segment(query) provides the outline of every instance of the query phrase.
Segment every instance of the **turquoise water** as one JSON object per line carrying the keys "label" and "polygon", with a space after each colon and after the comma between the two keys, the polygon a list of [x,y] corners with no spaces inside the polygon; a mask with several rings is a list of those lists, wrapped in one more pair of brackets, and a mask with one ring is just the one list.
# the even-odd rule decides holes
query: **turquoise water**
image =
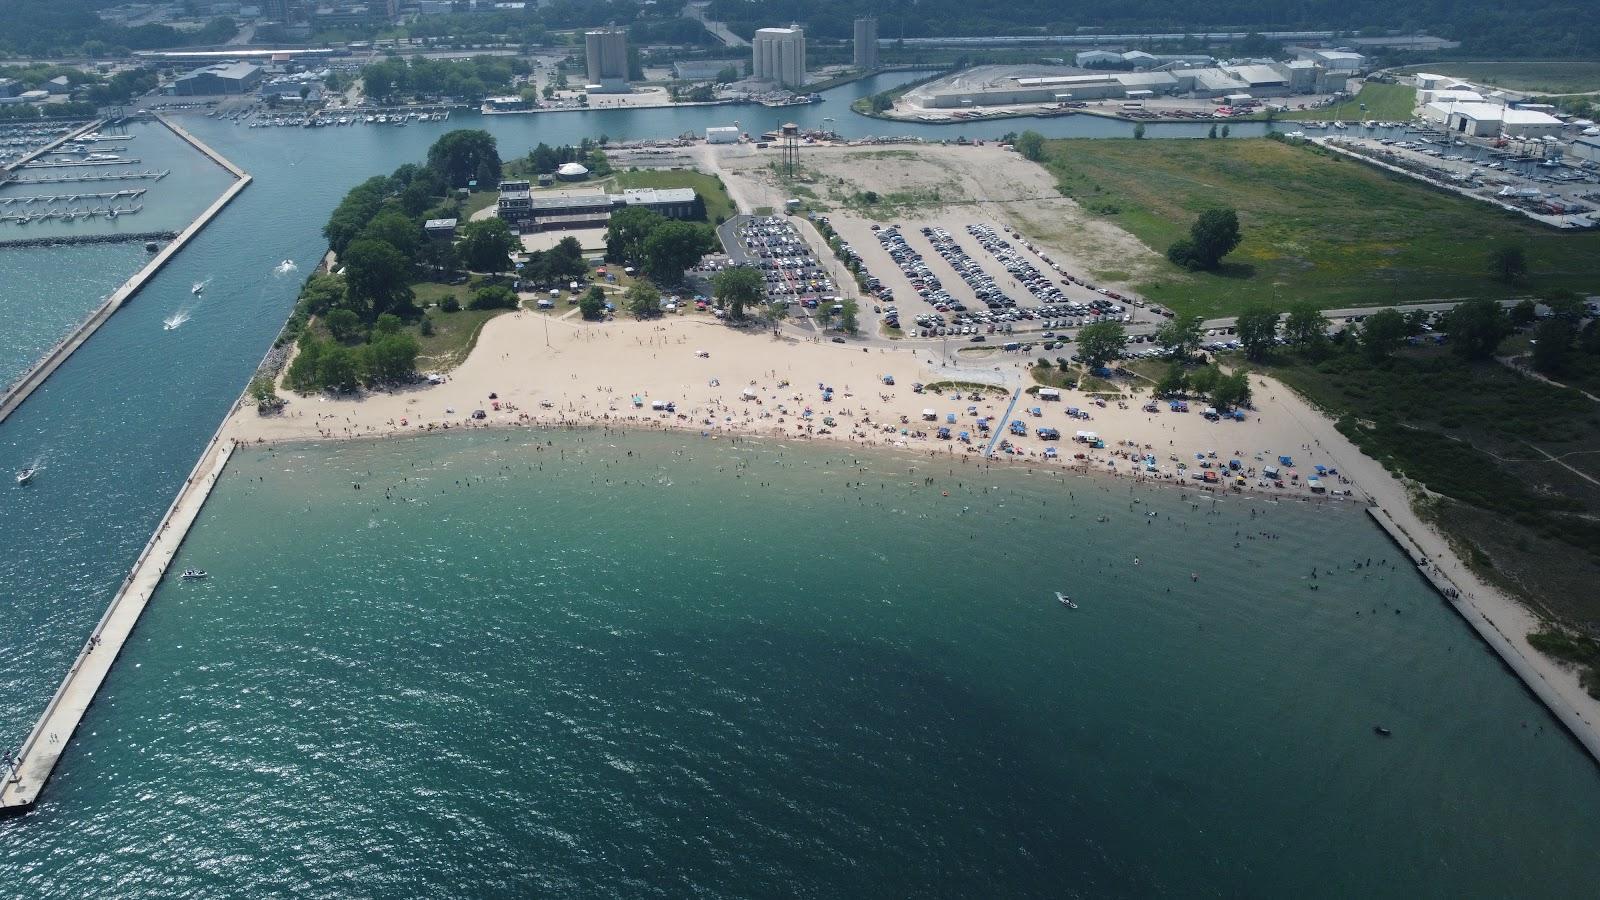
{"label": "turquoise water", "polygon": [[[1275,506],[1253,527],[1246,505],[1190,510],[1171,494],[1140,495],[1159,517],[1128,510],[1127,486],[1008,473],[944,475],[941,498],[879,456],[858,476],[825,449],[738,454],[726,445],[650,435],[625,439],[641,458],[595,453],[601,437],[559,433],[541,454],[521,432],[239,456],[184,555],[217,579],[163,588],[36,814],[0,826],[0,895],[249,896],[926,894],[1566,894],[1593,879],[1597,770],[1439,601],[1409,574],[1340,569],[1394,550],[1355,513]],[[248,129],[194,115],[181,123],[254,174],[254,184],[0,428],[0,471],[43,463],[29,490],[1,490],[0,745],[19,742],[292,305],[299,281],[324,250],[319,226],[350,185],[421,157],[442,130],[479,124],[497,133],[504,155],[593,134],[654,138],[751,117],[751,107],[508,117],[465,116],[411,128]],[[993,137],[1018,123],[922,129],[851,117],[842,100],[892,84],[888,78],[832,91],[828,103],[783,114],[857,135],[888,131]],[[7,274],[2,300],[90,276],[76,247]],[[1102,119],[1037,122],[1051,134],[1125,127]],[[44,332],[71,315],[44,305],[14,318]],[[1050,596],[1067,585],[1084,607],[1068,614]],[[1280,533],[1233,548],[1234,530]]]}
{"label": "turquoise water", "polygon": [[[157,121],[134,122],[121,129],[129,138],[122,142],[105,141],[100,144],[124,148],[115,155],[141,162],[101,166],[23,170],[23,177],[58,174],[92,174],[131,171],[167,171],[171,174],[159,180],[79,181],[51,184],[7,184],[0,192],[3,196],[52,196],[146,189],[141,198],[112,200],[117,207],[142,206],[140,212],[109,218],[34,221],[26,225],[0,221],[0,239],[9,239],[182,230],[232,183],[233,177]],[[107,200],[83,200],[73,206],[106,206]],[[48,161],[64,161],[63,157],[51,157]]]}
{"label": "turquoise water", "polygon": [[62,269],[63,253],[59,248],[22,248],[0,249],[0,284],[7,288],[0,292],[0,386],[7,385],[22,375],[143,264],[148,256],[140,244],[107,244],[78,247],[71,250],[73,265]]}
{"label": "turquoise water", "polygon": [[[1134,492],[1127,484],[769,443],[734,445],[687,436],[518,431],[239,452],[176,564],[209,569],[209,582],[164,584],[35,814],[0,826],[0,879],[28,896],[571,896],[1517,895],[1559,897],[1600,874],[1590,841],[1600,827],[1600,774],[1413,572],[1375,564],[1396,553],[1357,510],[1240,502],[1192,505],[1174,490]],[[1064,588],[1081,606],[1069,612],[1052,595]]]}

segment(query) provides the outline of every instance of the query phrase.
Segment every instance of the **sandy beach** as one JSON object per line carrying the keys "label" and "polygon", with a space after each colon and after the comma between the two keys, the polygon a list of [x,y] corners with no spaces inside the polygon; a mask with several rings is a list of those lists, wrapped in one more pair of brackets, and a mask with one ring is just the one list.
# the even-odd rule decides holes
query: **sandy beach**
{"label": "sandy beach", "polygon": [[[826,440],[978,461],[990,440],[976,424],[984,417],[1018,452],[993,454],[992,461],[1037,466],[1059,466],[1229,494],[1228,485],[1204,485],[1191,476],[1236,457],[1247,476],[1238,487],[1244,496],[1312,502],[1369,502],[1385,511],[1468,605],[1506,637],[1522,668],[1547,683],[1570,709],[1562,718],[1600,744],[1600,708],[1567,668],[1535,651],[1525,638],[1540,622],[1530,611],[1470,573],[1442,536],[1413,512],[1405,485],[1347,441],[1328,420],[1287,388],[1269,379],[1254,377],[1254,407],[1244,421],[1209,421],[1197,413],[1145,412],[1142,397],[1100,407],[1084,394],[1069,390],[1055,403],[1015,392],[1029,383],[1020,365],[944,367],[932,351],[847,344],[732,328],[699,316],[599,323],[520,310],[489,321],[470,357],[441,383],[343,398],[293,396],[282,415],[263,417],[245,403],[231,418],[223,435],[247,443],[359,439],[461,428],[560,425],[683,429],[713,437],[744,436]],[[1326,486],[1351,493],[1348,501],[1309,493],[1305,480],[1317,463],[1339,472]],[[1283,490],[1274,489],[1259,471],[1291,455],[1298,480],[1285,477]],[[915,393],[913,383],[983,382],[988,388]],[[1106,445],[1100,450],[1071,439],[1081,430],[1094,432]],[[1005,431],[1007,410],[1029,428],[1026,438]],[[1061,441],[1040,440],[1039,427],[1059,429]],[[1156,472],[1146,472],[1143,456],[1156,457]],[[939,427],[950,428],[951,440],[937,438]],[[1055,447],[1058,459],[1045,458],[1045,447]],[[1068,417],[1075,406],[1088,418]]]}
{"label": "sandy beach", "polygon": [[[931,349],[900,350],[730,328],[703,316],[595,324],[521,310],[489,321],[470,357],[441,383],[340,399],[329,396],[294,397],[282,416],[239,415],[230,431],[242,441],[270,441],[357,438],[462,427],[561,424],[673,427],[703,432],[829,439],[862,445],[921,449],[942,454],[979,456],[994,436],[1013,445],[1015,453],[996,452],[995,458],[1082,468],[1203,487],[1191,474],[1220,469],[1238,458],[1245,488],[1311,498],[1305,482],[1316,463],[1338,470],[1341,462],[1300,417],[1272,408],[1280,392],[1262,382],[1261,410],[1242,421],[1209,421],[1197,412],[1144,411],[1144,398],[1101,405],[1077,391],[1064,391],[1059,401],[1042,400],[1016,390],[1029,386],[1025,370],[1015,364],[943,366]],[[1285,487],[1279,492],[1261,473],[1266,466],[1280,466]],[[974,384],[915,393],[913,385],[943,382]],[[1106,446],[1097,449],[1073,439],[1081,431],[1093,432]],[[1007,410],[1028,429],[1025,437],[1006,431]],[[1330,490],[1356,490],[1335,476],[1325,479]],[[1061,440],[1042,440],[1039,428],[1056,428]],[[1278,456],[1292,456],[1297,468],[1281,467]],[[1155,456],[1155,471],[1149,471],[1145,456]]]}

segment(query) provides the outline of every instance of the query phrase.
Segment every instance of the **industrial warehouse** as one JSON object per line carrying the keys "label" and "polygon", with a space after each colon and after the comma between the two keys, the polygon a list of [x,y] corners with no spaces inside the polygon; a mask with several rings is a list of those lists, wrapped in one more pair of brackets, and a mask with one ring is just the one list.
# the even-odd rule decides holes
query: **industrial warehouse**
{"label": "industrial warehouse", "polygon": [[[1178,59],[1144,70],[1123,71],[1055,65],[1003,65],[975,67],[934,81],[906,93],[905,100],[909,106],[941,110],[993,106],[1048,104],[1109,99],[1141,100],[1160,96],[1196,99],[1250,99],[1325,94],[1343,90],[1347,79],[1359,70],[1358,54],[1340,54],[1326,59],[1317,56],[1287,61],[1259,60],[1236,64],[1192,67]],[[1079,54],[1085,63],[1100,63],[1102,57],[1115,57],[1127,64],[1138,64],[1132,54],[1085,54]],[[1138,56],[1158,63],[1164,58],[1142,53]]]}

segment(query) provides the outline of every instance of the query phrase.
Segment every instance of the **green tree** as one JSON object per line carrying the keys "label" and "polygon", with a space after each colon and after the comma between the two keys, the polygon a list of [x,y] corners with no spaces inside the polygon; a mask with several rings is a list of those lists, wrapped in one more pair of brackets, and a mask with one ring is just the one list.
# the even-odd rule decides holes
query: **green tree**
{"label": "green tree", "polygon": [[605,301],[603,292],[596,286],[585,292],[578,304],[582,318],[591,321],[597,321],[603,319],[605,315]]}
{"label": "green tree", "polygon": [[458,129],[442,135],[428,150],[428,167],[449,187],[464,187],[475,180],[482,186],[498,184],[502,167],[495,138],[486,131],[474,129]]}
{"label": "green tree", "polygon": [[458,247],[458,253],[465,266],[474,271],[493,273],[504,272],[512,267],[510,256],[519,243],[505,221],[498,218],[490,218],[469,223],[463,231],[463,235]]}
{"label": "green tree", "polygon": [[1231,128],[1228,124],[1223,124],[1220,134],[1222,138],[1226,138],[1230,136]]}
{"label": "green tree", "polygon": [[381,211],[371,219],[361,233],[362,237],[377,239],[386,242],[408,257],[415,257],[417,249],[422,237],[421,224],[397,209],[388,208]]}
{"label": "green tree", "polygon": [[516,294],[509,288],[503,285],[496,284],[481,286],[472,292],[467,308],[475,310],[515,309],[519,302]]}
{"label": "green tree", "polygon": [[854,335],[859,333],[859,316],[857,303],[853,300],[846,300],[842,303],[843,309],[840,315],[839,328],[849,334]]}
{"label": "green tree", "polygon": [[410,287],[410,261],[399,251],[385,242],[362,237],[351,244],[341,258],[345,268],[345,280],[350,300],[364,311],[368,320],[375,320],[378,315],[389,311],[406,317],[413,311],[411,304],[414,295]]}
{"label": "green tree", "polygon": [[1078,354],[1086,365],[1091,369],[1102,367],[1118,356],[1126,344],[1126,334],[1122,325],[1114,322],[1101,322],[1086,326],[1080,331],[1078,339]]}
{"label": "green tree", "polygon": [[321,387],[340,392],[353,390],[359,385],[360,369],[356,355],[350,348],[338,345],[330,345],[321,353],[317,366],[317,381]]}
{"label": "green tree", "polygon": [[319,273],[311,276],[302,289],[299,304],[300,308],[310,315],[322,315],[333,309],[346,307],[349,302],[344,279],[335,275]]}
{"label": "green tree", "polygon": [[1145,126],[1142,122],[1135,125],[1133,133],[1133,138],[1137,140],[1141,140],[1145,138],[1146,131]]}
{"label": "green tree", "polygon": [[1533,324],[1533,320],[1539,318],[1539,304],[1529,299],[1518,300],[1517,306],[1510,307],[1509,317],[1513,328],[1525,328]]}
{"label": "green tree", "polygon": [[707,225],[677,221],[669,221],[654,229],[645,240],[644,249],[645,270],[656,283],[673,286],[682,282],[686,270],[698,263],[702,257],[715,246],[714,231]]}
{"label": "green tree", "polygon": [[320,384],[319,377],[320,358],[326,345],[309,331],[305,331],[299,340],[297,352],[287,371],[286,382],[291,390],[303,393],[309,393],[317,390]]}
{"label": "green tree", "polygon": [[362,349],[362,363],[369,381],[379,383],[402,381],[411,378],[415,373],[415,364],[420,348],[416,338],[404,333],[393,333],[377,337]]}
{"label": "green tree", "polygon": [[1213,392],[1222,376],[1221,370],[1214,365],[1207,365],[1199,368],[1190,375],[1188,380],[1190,388],[1200,394],[1209,395]]}
{"label": "green tree", "polygon": [[1201,320],[1197,317],[1178,316],[1166,321],[1158,330],[1155,335],[1157,343],[1161,345],[1168,355],[1181,360],[1191,357],[1198,349],[1202,337]]}
{"label": "green tree", "polygon": [[757,269],[744,266],[734,266],[717,273],[713,280],[713,296],[728,307],[733,319],[743,319],[746,307],[758,304],[765,298],[765,279]]}
{"label": "green tree", "polygon": [[649,281],[639,280],[627,290],[624,296],[624,306],[636,319],[642,319],[659,317],[662,313],[660,302],[662,294]]}
{"label": "green tree", "polygon": [[1264,310],[1243,313],[1236,320],[1236,334],[1246,354],[1250,359],[1258,361],[1264,358],[1275,345],[1279,320],[1278,313]]}
{"label": "green tree", "polygon": [[1444,328],[1448,332],[1451,346],[1456,353],[1468,359],[1484,359],[1492,357],[1499,343],[1510,333],[1511,327],[1505,311],[1497,301],[1486,299],[1475,299],[1459,303],[1444,316]]}
{"label": "green tree", "polygon": [[1226,208],[1215,208],[1203,211],[1191,227],[1189,238],[1175,242],[1167,251],[1168,259],[1176,264],[1192,270],[1213,270],[1219,265],[1221,258],[1238,246],[1242,238],[1236,211]]}
{"label": "green tree", "polygon": [[277,395],[273,378],[264,375],[253,378],[248,387],[248,394],[256,403],[259,414],[279,411],[284,405],[284,401]]}
{"label": "green tree", "polygon": [[657,212],[642,206],[629,206],[613,214],[608,222],[606,236],[606,260],[612,263],[626,265],[638,265],[644,261],[644,244],[650,235],[667,220]]}
{"label": "green tree", "polygon": [[403,323],[399,317],[391,313],[385,313],[377,317],[373,331],[375,335],[387,336],[400,333]]}
{"label": "green tree", "polygon": [[1030,130],[1025,130],[1015,138],[1013,145],[1020,155],[1026,159],[1037,162],[1042,161],[1045,155],[1045,139],[1040,133]]}
{"label": "green tree", "polygon": [[383,176],[375,176],[350,190],[335,209],[323,229],[323,233],[335,254],[342,255],[347,246],[357,238],[381,209],[389,191],[389,179]]}
{"label": "green tree", "polygon": [[362,330],[359,316],[351,310],[339,308],[328,312],[324,319],[329,332],[335,340],[341,343],[351,343],[360,338]]}
{"label": "green tree", "polygon": [[1250,403],[1251,393],[1247,372],[1241,370],[1218,378],[1210,393],[1214,405],[1224,410]]}
{"label": "green tree", "polygon": [[1218,137],[1218,133],[1217,126],[1214,124],[1210,126],[1210,128],[1207,137],[1210,139],[1215,139]]}
{"label": "green tree", "polygon": [[1569,356],[1575,331],[1571,321],[1561,318],[1544,319],[1534,330],[1531,341],[1531,363],[1535,370],[1548,375],[1562,373]]}
{"label": "green tree", "polygon": [[1522,246],[1515,244],[1502,244],[1491,251],[1488,260],[1488,269],[1491,277],[1508,284],[1518,283],[1527,275],[1528,269],[1525,251]]}
{"label": "green tree", "polygon": [[1372,362],[1380,362],[1388,358],[1403,344],[1406,337],[1406,326],[1403,315],[1393,308],[1387,308],[1369,316],[1362,324],[1360,335],[1360,346]]}
{"label": "green tree", "polygon": [[1173,396],[1183,392],[1187,384],[1187,379],[1185,369],[1181,363],[1174,361],[1156,385],[1154,391],[1155,395],[1161,397]]}
{"label": "green tree", "polygon": [[1299,302],[1290,307],[1284,326],[1284,336],[1293,344],[1301,346],[1314,346],[1320,344],[1326,340],[1329,321],[1314,304],[1307,302]]}

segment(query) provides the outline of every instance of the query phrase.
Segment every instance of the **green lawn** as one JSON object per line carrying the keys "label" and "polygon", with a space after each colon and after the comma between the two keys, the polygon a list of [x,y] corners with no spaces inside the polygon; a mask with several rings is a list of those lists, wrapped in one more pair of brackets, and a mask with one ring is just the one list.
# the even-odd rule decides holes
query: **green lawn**
{"label": "green lawn", "polygon": [[1550,93],[1576,93],[1600,91],[1600,60],[1582,61],[1529,60],[1525,61],[1489,61],[1443,62],[1406,68],[1407,73],[1422,71],[1519,91]]}
{"label": "green lawn", "polygon": [[1600,596],[1592,588],[1596,564],[1600,564],[1600,490],[1592,480],[1600,471],[1592,452],[1600,443],[1600,416],[1594,403],[1572,391],[1551,387],[1493,362],[1466,363],[1444,348],[1405,349],[1388,363],[1374,365],[1361,354],[1334,350],[1321,359],[1282,354],[1268,370],[1339,420],[1339,428],[1370,456],[1428,487],[1426,510],[1446,531],[1480,573],[1560,619],[1589,628],[1600,625]]}
{"label": "green lawn", "polygon": [[1357,96],[1334,106],[1305,110],[1300,110],[1278,115],[1278,119],[1295,120],[1314,120],[1329,121],[1334,120],[1357,121],[1372,119],[1388,121],[1408,121],[1413,117],[1416,100],[1416,89],[1412,86],[1371,83],[1363,86]]}
{"label": "green lawn", "polygon": [[[1211,316],[1308,299],[1326,308],[1472,296],[1500,296],[1559,288],[1591,290],[1600,277],[1600,234],[1556,231],[1488,204],[1452,195],[1366,165],[1267,139],[1193,140],[1076,139],[1048,142],[1049,165],[1063,193],[1132,233],[1159,254],[1183,236],[1199,212],[1212,206],[1236,208],[1245,238],[1217,273],[1189,273],[1160,259],[1156,274],[1134,281],[1141,294],[1181,312]],[[1507,241],[1524,247],[1532,274],[1526,284],[1513,287],[1486,278],[1489,251]]]}
{"label": "green lawn", "polygon": [[618,171],[614,177],[619,188],[649,188],[654,189],[693,188],[705,202],[708,221],[715,222],[720,218],[725,220],[736,214],[734,204],[720,180],[714,176],[690,170],[668,169],[664,170],[636,170]]}
{"label": "green lawn", "polygon": [[[417,325],[407,328],[418,340],[420,349],[417,366],[419,371],[444,371],[453,368],[464,360],[474,345],[483,326],[488,320],[510,310],[469,310],[465,308],[469,291],[467,285],[449,285],[428,282],[413,285],[417,305],[425,309],[426,318],[432,323],[434,334],[424,336]],[[447,313],[432,305],[441,301],[448,296],[454,296],[463,308],[456,312]]]}

